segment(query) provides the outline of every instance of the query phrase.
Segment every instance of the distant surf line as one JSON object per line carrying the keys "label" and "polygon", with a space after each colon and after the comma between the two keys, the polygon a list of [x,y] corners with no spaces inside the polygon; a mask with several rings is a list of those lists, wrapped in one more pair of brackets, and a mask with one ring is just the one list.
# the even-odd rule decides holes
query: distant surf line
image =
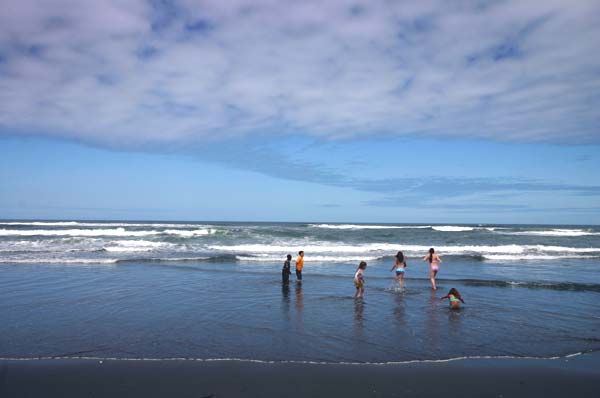
{"label": "distant surf line", "polygon": [[127,230],[121,227],[110,229],[70,229],[62,230],[58,229],[54,230],[16,230],[0,229],[0,236],[69,236],[74,237],[117,236],[143,237],[163,235],[177,235],[185,237],[202,236],[214,233],[214,229],[206,228],[191,230],[179,229],[166,229],[161,231],[151,230]]}

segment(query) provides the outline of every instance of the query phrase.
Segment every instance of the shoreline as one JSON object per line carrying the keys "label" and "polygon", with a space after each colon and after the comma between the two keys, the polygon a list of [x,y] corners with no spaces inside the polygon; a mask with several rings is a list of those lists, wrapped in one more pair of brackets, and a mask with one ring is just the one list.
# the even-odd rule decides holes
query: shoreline
{"label": "shoreline", "polygon": [[562,397],[566,394],[570,396],[593,396],[600,388],[600,351],[553,359],[499,358],[473,358],[449,360],[442,362],[419,362],[383,364],[338,363],[261,362],[252,360],[128,359],[84,359],[80,358],[44,359],[0,359],[0,397],[40,396],[51,397],[78,397],[86,395],[120,397],[188,396],[193,397],[294,397],[317,396],[386,397],[425,396],[449,393],[476,397],[487,396]]}
{"label": "shoreline", "polygon": [[273,364],[306,365],[335,365],[358,366],[383,366],[390,365],[394,366],[418,364],[438,364],[456,362],[479,361],[506,361],[510,360],[527,361],[549,361],[572,360],[582,356],[597,356],[600,363],[600,350],[589,351],[544,357],[529,356],[499,355],[479,355],[432,359],[415,359],[381,362],[335,361],[303,360],[279,360],[236,358],[235,357],[223,358],[166,357],[162,358],[144,357],[110,357],[78,355],[64,355],[29,357],[0,357],[0,364],[3,362],[15,362],[48,361],[56,360],[65,361],[101,361],[144,362],[195,362],[206,363],[219,362],[242,363]]}

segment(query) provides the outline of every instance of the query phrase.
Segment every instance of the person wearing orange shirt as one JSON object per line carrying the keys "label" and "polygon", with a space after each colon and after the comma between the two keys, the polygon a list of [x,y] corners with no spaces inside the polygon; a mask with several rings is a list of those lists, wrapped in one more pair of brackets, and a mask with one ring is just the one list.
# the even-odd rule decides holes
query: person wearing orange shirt
{"label": "person wearing orange shirt", "polygon": [[302,280],[302,274],[303,266],[304,258],[303,260],[304,255],[304,251],[299,251],[299,255],[296,260],[296,272],[297,280],[300,284]]}

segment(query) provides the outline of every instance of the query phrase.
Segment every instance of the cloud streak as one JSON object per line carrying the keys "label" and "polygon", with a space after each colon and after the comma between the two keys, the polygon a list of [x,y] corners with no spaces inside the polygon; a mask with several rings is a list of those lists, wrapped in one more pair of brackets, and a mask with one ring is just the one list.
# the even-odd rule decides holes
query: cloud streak
{"label": "cloud streak", "polygon": [[[196,157],[199,150],[200,158],[238,169],[242,169],[285,180],[312,183],[332,187],[349,189],[370,194],[375,198],[364,202],[367,206],[382,207],[430,208],[443,208],[451,210],[472,209],[478,211],[507,211],[514,210],[523,211],[540,207],[553,206],[551,199],[546,203],[539,203],[537,198],[569,198],[567,202],[571,203],[579,201],[583,203],[581,209],[592,209],[589,205],[589,200],[600,197],[600,186],[593,182],[589,184],[577,184],[556,180],[549,181],[542,178],[526,178],[517,176],[491,177],[471,177],[455,175],[433,175],[416,178],[408,176],[379,178],[370,173],[361,177],[354,171],[327,163],[326,157],[319,161],[309,161],[296,154],[277,151],[277,147],[241,145],[229,147],[228,151],[224,154],[215,150],[205,150],[198,148],[191,148],[189,153]],[[300,154],[307,152],[309,147],[298,145]],[[355,159],[345,158],[341,164],[354,163]],[[531,197],[522,203],[524,195]]]}
{"label": "cloud streak", "polygon": [[473,137],[516,142],[600,143],[600,57],[595,39],[600,36],[598,1],[563,2],[475,1],[444,2],[254,1],[62,1],[6,0],[0,18],[0,133],[46,135],[127,149],[154,148],[240,140],[258,136],[265,138],[296,134],[332,140],[379,136]]}

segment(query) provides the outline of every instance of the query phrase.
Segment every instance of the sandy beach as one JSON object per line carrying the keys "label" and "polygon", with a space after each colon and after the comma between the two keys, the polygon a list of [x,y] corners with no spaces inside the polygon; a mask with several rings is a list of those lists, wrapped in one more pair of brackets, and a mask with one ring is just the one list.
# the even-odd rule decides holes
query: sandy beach
{"label": "sandy beach", "polygon": [[439,396],[448,395],[467,397],[591,397],[600,390],[600,356],[596,353],[561,359],[470,359],[445,362],[391,364],[383,365],[285,363],[272,363],[237,361],[154,360],[150,361],[79,359],[5,360],[0,361],[0,396],[7,398],[18,397],[158,397],[162,396],[195,397],[397,397]]}

